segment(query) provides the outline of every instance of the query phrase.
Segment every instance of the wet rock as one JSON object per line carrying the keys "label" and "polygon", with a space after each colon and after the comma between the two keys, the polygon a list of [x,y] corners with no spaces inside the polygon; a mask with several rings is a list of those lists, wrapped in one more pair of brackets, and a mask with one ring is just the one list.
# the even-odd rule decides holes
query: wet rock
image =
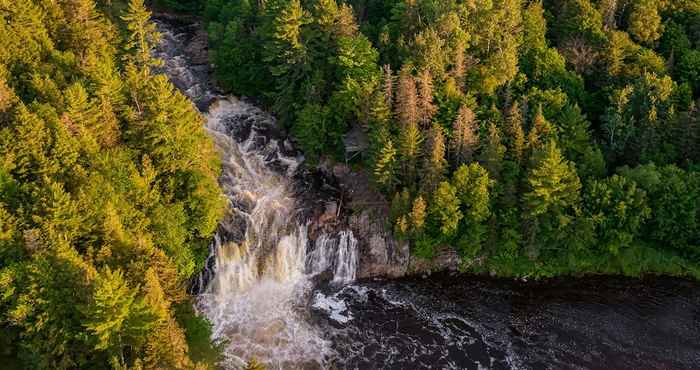
{"label": "wet rock", "polygon": [[184,51],[189,58],[192,64],[197,65],[208,65],[208,42],[207,33],[197,24],[193,25],[195,30],[194,33],[185,46]]}
{"label": "wet rock", "polygon": [[407,243],[400,242],[396,241],[390,233],[386,231],[384,227],[385,219],[369,213],[371,211],[363,211],[349,216],[349,225],[358,239],[360,250],[360,261],[358,273],[358,278],[385,277],[399,277],[406,274],[409,260],[409,249]]}
{"label": "wet rock", "polygon": [[407,274],[425,274],[429,275],[433,272],[445,271],[452,272],[458,271],[461,261],[460,257],[454,249],[447,246],[443,246],[438,249],[434,258],[430,260],[414,256],[411,256],[407,269]]}

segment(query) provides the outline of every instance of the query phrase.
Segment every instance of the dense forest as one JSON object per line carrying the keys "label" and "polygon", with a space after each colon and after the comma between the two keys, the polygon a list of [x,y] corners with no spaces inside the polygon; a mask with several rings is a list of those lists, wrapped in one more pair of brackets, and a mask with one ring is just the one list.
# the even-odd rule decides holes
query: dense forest
{"label": "dense forest", "polygon": [[202,118],[189,101],[173,87],[166,77],[152,72],[158,61],[151,58],[151,49],[159,36],[142,1],[44,0],[0,1],[0,321],[4,335],[0,338],[2,368],[53,369],[197,369],[213,368],[218,351],[210,345],[210,326],[195,314],[185,289],[188,278],[199,270],[208,252],[208,243],[226,206],[216,181],[221,167],[214,146],[204,131]]}
{"label": "dense forest", "polygon": [[344,159],[343,135],[357,129],[367,138],[368,150],[351,165],[369,173],[390,204],[389,226],[398,238],[408,241],[415,255],[430,259],[442,248],[454,248],[463,260],[462,270],[507,276],[536,277],[584,273],[700,275],[700,0],[154,0],[152,5],[141,0],[0,0],[0,321],[3,331],[0,354],[3,367],[50,369],[168,369],[213,368],[220,351],[210,343],[210,325],[193,313],[186,282],[200,269],[226,204],[217,183],[221,165],[194,106],[154,69],[161,63],[150,55],[159,37],[146,4],[197,15],[206,22],[217,83],[234,93],[260,99],[288,129],[311,163]]}
{"label": "dense forest", "polygon": [[700,0],[463,0],[267,0],[212,0],[204,1],[159,0],[158,5],[201,13],[207,25],[218,82],[235,93],[260,98],[286,125],[311,161],[343,158],[343,136],[347,131],[362,129],[370,147],[357,165],[372,173],[374,182],[391,203],[391,225],[397,236],[410,241],[414,254],[429,258],[445,245],[456,249],[463,258],[464,270],[502,275],[546,277],[564,273],[597,272],[636,275],[653,272],[700,276],[700,177],[696,163],[700,160],[700,116],[697,105],[700,94]]}

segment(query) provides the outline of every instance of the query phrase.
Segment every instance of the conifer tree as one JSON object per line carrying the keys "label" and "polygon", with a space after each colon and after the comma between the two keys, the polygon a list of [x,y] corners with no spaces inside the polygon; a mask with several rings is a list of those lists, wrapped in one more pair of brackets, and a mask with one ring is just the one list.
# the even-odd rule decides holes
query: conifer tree
{"label": "conifer tree", "polygon": [[270,73],[275,79],[275,91],[271,95],[274,101],[274,109],[283,121],[291,120],[292,116],[293,97],[296,93],[297,85],[304,76],[303,72],[307,64],[307,51],[301,39],[302,27],[308,20],[299,0],[273,0],[265,4],[265,18],[269,20],[262,31],[266,40],[263,45],[263,60],[267,65]]}
{"label": "conifer tree", "polygon": [[478,125],[475,120],[475,116],[472,110],[463,104],[459,110],[456,118],[453,124],[452,135],[450,142],[450,151],[453,165],[470,162],[479,143],[479,136],[477,130]]}
{"label": "conifer tree", "polygon": [[541,105],[539,105],[533,118],[531,127],[527,137],[527,148],[530,157],[545,144],[547,144],[553,129],[551,125],[544,116]]}
{"label": "conifer tree", "polygon": [[395,83],[393,74],[390,64],[383,65],[383,94],[386,105],[390,110],[393,109],[394,103],[394,85]]}
{"label": "conifer tree", "polygon": [[410,215],[411,224],[414,235],[418,235],[422,234],[425,225],[426,217],[426,203],[422,196],[420,195],[414,200],[412,209]]}
{"label": "conifer tree", "polygon": [[528,180],[529,191],[523,195],[526,208],[526,218],[534,225],[530,230],[532,241],[539,241],[536,245],[530,244],[533,248],[537,245],[557,248],[559,240],[566,237],[569,232],[566,228],[572,225],[580,198],[581,183],[576,172],[575,166],[564,158],[553,139],[546,146],[538,152],[535,166],[529,171]]}
{"label": "conifer tree", "polygon": [[159,281],[157,274],[153,268],[149,268],[146,272],[144,289],[145,293],[144,301],[149,310],[155,317],[155,325],[149,336],[144,361],[147,367],[152,368],[187,369],[192,368],[192,363],[187,354],[188,348],[184,334],[182,330],[172,316],[170,310],[170,303],[167,299]]}
{"label": "conifer tree", "polygon": [[421,71],[418,77],[418,110],[420,125],[425,128],[429,127],[433,116],[436,112],[437,108],[433,103],[433,84],[432,77],[428,68]]}
{"label": "conifer tree", "polygon": [[401,70],[399,76],[398,89],[396,99],[397,107],[396,105],[397,116],[402,127],[409,127],[413,125],[417,125],[419,121],[418,99],[415,81],[410,71],[410,66],[404,66]]}
{"label": "conifer tree", "polygon": [[444,136],[442,127],[434,123],[432,128],[429,132],[429,137],[427,141],[426,155],[423,160],[422,181],[422,190],[428,194],[432,193],[437,186],[444,178],[447,167],[447,162],[445,159],[445,149]]}
{"label": "conifer tree", "polygon": [[137,297],[137,290],[129,286],[121,270],[112,271],[108,266],[97,277],[95,281],[92,301],[87,310],[88,321],[85,325],[88,331],[95,339],[95,349],[104,350],[120,359],[121,363],[125,363],[124,351],[126,347],[143,337],[154,325],[154,317],[149,312],[143,300]]}
{"label": "conifer tree", "polygon": [[439,227],[440,234],[444,237],[449,238],[453,237],[456,233],[463,215],[460,209],[460,202],[455,188],[448,181],[443,181],[437,188],[433,195],[431,206],[431,216]]}
{"label": "conifer tree", "polygon": [[421,155],[421,145],[423,141],[417,122],[407,124],[400,130],[399,145],[399,153],[401,160],[403,173],[406,185],[412,186],[416,179],[416,175],[418,161]]}
{"label": "conifer tree", "polygon": [[466,71],[465,46],[463,41],[460,39],[454,49],[454,54],[453,67],[452,74],[454,78],[459,84],[459,86],[463,86],[464,78]]}
{"label": "conifer tree", "polygon": [[518,103],[514,102],[508,109],[506,116],[506,127],[508,135],[508,155],[510,159],[518,163],[522,163],[524,153],[525,141],[525,137],[523,129],[522,114]]}
{"label": "conifer tree", "polygon": [[486,139],[482,146],[482,152],[480,161],[488,171],[491,178],[498,179],[500,178],[500,173],[506,149],[502,142],[502,138],[500,130],[492,121],[489,125]]}
{"label": "conifer tree", "polygon": [[412,185],[416,178],[416,168],[421,152],[421,145],[423,138],[418,126],[419,118],[417,95],[415,80],[410,72],[410,66],[404,66],[401,71],[399,78],[399,85],[397,93],[397,114],[401,127],[399,135],[399,152],[401,159],[404,178],[407,185]]}
{"label": "conifer tree", "polygon": [[389,193],[391,193],[395,187],[397,178],[396,174],[397,166],[397,152],[393,145],[392,139],[388,138],[380,152],[374,166],[374,174],[375,182],[384,190]]}
{"label": "conifer tree", "polygon": [[408,219],[406,215],[403,215],[398,218],[394,227],[394,233],[400,238],[404,238],[408,235],[409,227],[409,223]]}
{"label": "conifer tree", "polygon": [[461,252],[470,257],[474,256],[479,250],[484,240],[487,228],[485,222],[491,216],[490,207],[490,188],[492,185],[486,170],[477,163],[472,163],[468,165],[462,164],[453,175],[452,183],[456,189],[456,193],[461,203],[461,207],[463,215],[464,230],[462,232],[462,237],[458,243]]}
{"label": "conifer tree", "polygon": [[151,50],[159,42],[160,36],[156,30],[156,25],[150,22],[151,13],[147,9],[144,4],[144,0],[129,0],[128,10],[126,15],[121,18],[127,23],[127,28],[131,33],[129,38],[128,47],[133,50],[135,63],[143,70],[144,75],[147,75],[150,67],[158,63],[151,57]]}

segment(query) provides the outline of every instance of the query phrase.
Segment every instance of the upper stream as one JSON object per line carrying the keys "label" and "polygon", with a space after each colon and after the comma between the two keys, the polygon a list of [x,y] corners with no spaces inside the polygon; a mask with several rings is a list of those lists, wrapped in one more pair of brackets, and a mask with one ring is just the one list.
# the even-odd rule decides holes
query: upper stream
{"label": "upper stream", "polygon": [[506,369],[700,369],[700,288],[696,283],[675,279],[636,280],[603,278],[542,283],[523,283],[439,274],[428,279],[410,278],[395,280],[355,281],[359,260],[358,242],[351,231],[338,227],[324,231],[310,228],[308,192],[300,196],[300,167],[304,157],[281,135],[273,117],[247,101],[218,93],[213,86],[206,61],[195,62],[187,49],[200,34],[195,25],[157,20],[163,40],[154,54],[165,62],[162,71],[191,99],[206,119],[206,127],[222,157],[223,171],[219,182],[229,202],[229,210],[210,247],[211,253],[204,270],[191,287],[197,295],[196,309],[213,323],[213,340],[225,342],[224,369],[237,369],[254,357],[271,369],[375,369],[379,368]]}

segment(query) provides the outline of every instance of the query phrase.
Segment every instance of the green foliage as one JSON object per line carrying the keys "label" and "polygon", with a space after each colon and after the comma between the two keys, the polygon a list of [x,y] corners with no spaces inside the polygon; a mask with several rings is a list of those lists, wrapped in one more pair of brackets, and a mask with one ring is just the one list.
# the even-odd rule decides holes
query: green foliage
{"label": "green foliage", "polygon": [[[578,0],[534,1],[392,1],[388,2],[281,0],[261,4],[244,0],[208,0],[204,10],[218,82],[236,93],[260,97],[277,115],[312,162],[338,152],[344,132],[364,129],[370,142],[366,163],[378,190],[393,198],[388,222],[399,238],[410,241],[413,253],[430,258],[439,244],[452,244],[464,257],[466,266],[511,275],[551,276],[562,273],[588,271],[632,273],[646,271],[694,271],[692,267],[669,268],[665,253],[691,254],[695,231],[682,234],[679,247],[666,251],[672,222],[656,219],[680,217],[653,200],[650,189],[626,177],[608,177],[617,167],[654,163],[664,168],[675,163],[692,175],[700,155],[697,101],[698,96],[698,8],[691,2],[645,1],[629,2]],[[168,231],[181,221],[175,207],[158,227]],[[167,232],[156,243],[179,246],[183,235]],[[187,260],[177,247],[164,248],[178,261]],[[55,91],[37,79],[45,92]],[[691,206],[684,211],[690,221]]]}
{"label": "green foliage", "polygon": [[644,222],[649,218],[651,211],[647,204],[646,194],[643,190],[639,189],[634,181],[617,175],[600,181],[596,180],[587,185],[584,195],[584,214],[591,219],[596,228],[596,247],[617,256],[621,250],[633,246]]}
{"label": "green foliage", "polygon": [[431,209],[430,213],[434,223],[437,227],[441,236],[445,238],[450,238],[454,236],[458,229],[459,224],[464,215],[460,210],[460,201],[457,195],[456,189],[449,182],[445,181],[440,183],[435,192],[431,204]]}
{"label": "green foliage", "polygon": [[[201,263],[197,258],[208,251],[206,246],[226,207],[217,182],[220,165],[215,148],[202,127],[202,119],[191,104],[165,77],[152,74],[151,67],[159,63],[150,54],[158,35],[142,0],[97,5],[91,0],[65,2],[22,1],[0,11],[0,185],[0,322],[17,360],[23,368],[54,369],[129,367],[187,369],[196,366],[189,356],[183,328],[175,321],[171,305],[185,299],[184,285]],[[122,37],[116,31],[118,27],[129,32]],[[210,366],[216,361],[203,360],[202,366]]]}
{"label": "green foliage", "polygon": [[700,194],[698,188],[698,177],[696,173],[688,173],[672,165],[659,168],[651,164],[632,168],[622,168],[620,174],[635,181],[647,193],[651,210],[651,216],[645,225],[645,234],[652,240],[658,242],[662,246],[669,246],[692,254],[697,253],[698,228],[697,221],[698,198]]}
{"label": "green foliage", "polygon": [[562,157],[561,153],[554,141],[550,141],[537,155],[535,166],[528,173],[528,191],[523,195],[526,212],[525,217],[533,227],[529,230],[532,240],[537,241],[536,245],[545,248],[558,248],[566,245],[566,239],[574,222],[580,200],[581,184],[573,164]]}
{"label": "green foliage", "polygon": [[487,171],[477,163],[473,163],[469,165],[461,165],[453,175],[452,183],[456,189],[457,195],[460,201],[463,215],[462,226],[461,232],[462,236],[458,242],[459,250],[467,257],[474,257],[479,251],[484,240],[487,229],[485,222],[491,215],[490,206],[490,189],[493,185],[489,179]]}

